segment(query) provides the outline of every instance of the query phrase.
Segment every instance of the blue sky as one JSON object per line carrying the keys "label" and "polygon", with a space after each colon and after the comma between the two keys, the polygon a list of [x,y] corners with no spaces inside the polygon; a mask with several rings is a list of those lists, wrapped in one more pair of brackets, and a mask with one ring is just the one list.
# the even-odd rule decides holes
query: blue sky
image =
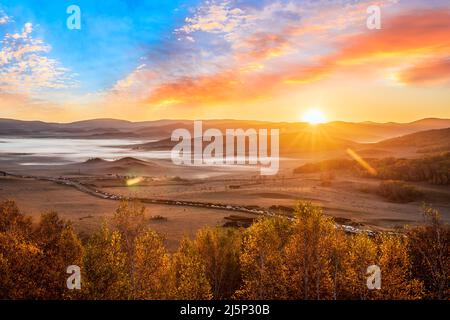
{"label": "blue sky", "polygon": [[[119,0],[97,1],[88,0],[68,1],[63,0],[51,1],[32,0],[26,1],[9,0],[1,2],[1,7],[8,15],[13,17],[14,23],[4,26],[0,26],[2,32],[19,32],[26,22],[33,22],[35,37],[42,39],[53,47],[49,56],[56,59],[75,73],[80,80],[80,92],[105,89],[134,69],[142,62],[142,58],[164,59],[164,54],[160,49],[164,46],[164,42],[172,42],[174,37],[173,32],[177,25],[181,25],[188,12],[189,8],[196,5],[197,1],[150,1],[136,0],[124,1]],[[81,12],[82,30],[69,30],[66,26],[67,17],[66,8],[73,4],[79,5]]]}

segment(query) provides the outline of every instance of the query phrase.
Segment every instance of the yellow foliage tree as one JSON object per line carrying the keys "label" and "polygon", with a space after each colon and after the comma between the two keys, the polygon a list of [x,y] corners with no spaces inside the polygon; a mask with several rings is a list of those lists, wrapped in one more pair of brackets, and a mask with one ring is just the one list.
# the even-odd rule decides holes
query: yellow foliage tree
{"label": "yellow foliage tree", "polygon": [[134,267],[134,278],[133,299],[149,299],[153,300],[160,299],[166,299],[170,297],[171,288],[170,273],[170,259],[164,246],[162,238],[153,231],[149,230],[135,240]]}
{"label": "yellow foliage tree", "polygon": [[411,261],[409,256],[406,237],[395,235],[385,235],[383,234],[379,236],[379,255],[378,264],[381,270],[382,278],[382,282],[381,289],[377,292],[378,298],[386,300],[408,300],[421,298],[422,294],[422,283],[418,280],[412,278],[411,271]]}
{"label": "yellow foliage tree", "polygon": [[344,277],[345,285],[345,293],[344,297],[347,299],[352,299],[365,300],[375,298],[375,293],[367,287],[367,269],[369,266],[377,264],[377,246],[374,240],[364,233],[348,237],[348,251],[345,257],[344,265],[345,273]]}
{"label": "yellow foliage tree", "polygon": [[285,257],[283,250],[290,237],[291,229],[291,225],[288,220],[280,217],[260,219],[245,231],[240,259],[243,282],[242,288],[236,292],[236,297],[242,299],[288,299],[287,288],[288,279],[285,278],[286,274],[285,269]]}
{"label": "yellow foliage tree", "polygon": [[84,297],[91,299],[127,299],[131,296],[130,289],[130,280],[127,265],[127,256],[122,247],[122,243],[121,234],[117,231],[111,231],[104,225],[101,230],[91,238],[86,247],[84,261],[83,275],[84,283],[83,287]]}
{"label": "yellow foliage tree", "polygon": [[205,267],[205,271],[213,294],[213,299],[230,299],[234,293],[241,285],[241,278],[239,258],[241,243],[241,231],[230,228],[203,228],[197,234],[194,243]]}
{"label": "yellow foliage tree", "polygon": [[171,268],[173,287],[172,298],[186,300],[208,300],[212,298],[211,288],[206,275],[206,269],[201,257],[196,247],[191,240],[184,238],[181,242],[178,251],[173,255]]}
{"label": "yellow foliage tree", "polygon": [[334,234],[337,233],[333,220],[323,215],[322,209],[313,205],[309,202],[298,202],[295,212],[295,221],[293,225],[293,233],[286,247],[287,271],[289,280],[291,284],[290,297],[297,299],[320,299],[331,298],[332,293],[331,250],[333,246]]}

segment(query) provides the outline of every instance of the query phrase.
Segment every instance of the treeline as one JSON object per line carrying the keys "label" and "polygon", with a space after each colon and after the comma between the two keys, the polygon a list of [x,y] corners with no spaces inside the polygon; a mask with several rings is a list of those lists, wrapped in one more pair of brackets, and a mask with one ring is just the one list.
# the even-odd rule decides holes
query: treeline
{"label": "treeline", "polygon": [[[424,181],[437,185],[446,185],[450,184],[450,152],[442,154],[418,159],[400,159],[396,158],[372,159],[365,159],[376,171],[376,177],[381,179],[390,180],[415,181],[417,182]],[[361,176],[373,176],[368,171],[359,165],[356,161],[348,159],[332,159],[319,162],[306,164],[295,169],[293,173],[310,173],[341,170],[349,170]]]}
{"label": "treeline", "polygon": [[[56,213],[43,214],[39,223],[34,226],[29,218],[20,212],[14,202],[8,201],[0,204],[0,299],[446,299],[450,298],[449,285],[450,257],[449,250],[450,228],[440,220],[438,211],[428,208],[423,211],[426,221],[422,226],[406,229],[403,234],[381,234],[375,238],[364,234],[348,235],[335,226],[333,219],[324,215],[321,209],[306,202],[299,202],[293,221],[280,217],[260,218],[247,229],[227,228],[205,228],[199,231],[194,239],[183,238],[176,252],[170,253],[165,249],[163,239],[149,227],[144,208],[138,203],[121,203],[110,222],[93,235],[81,241],[68,222],[61,220]],[[66,270],[69,265],[78,265],[81,269],[81,290],[69,290],[66,286],[67,275]],[[381,268],[381,290],[368,290],[366,268],[374,264]]]}

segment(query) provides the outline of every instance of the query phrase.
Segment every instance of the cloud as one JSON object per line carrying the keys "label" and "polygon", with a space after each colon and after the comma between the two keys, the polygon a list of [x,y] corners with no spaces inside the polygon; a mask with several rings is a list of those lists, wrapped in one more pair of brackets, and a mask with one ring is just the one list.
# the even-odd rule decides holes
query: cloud
{"label": "cloud", "polygon": [[51,46],[47,44],[42,40],[33,38],[33,23],[27,22],[20,33],[6,34],[2,41],[2,47],[0,51],[0,90],[4,92],[15,93],[23,93],[34,94],[43,89],[57,89],[73,87],[75,83],[72,76],[67,68],[62,67],[58,61],[47,56],[51,50]]}
{"label": "cloud", "polygon": [[[354,35],[342,37],[337,41],[339,49],[334,53],[320,57],[315,66],[301,66],[297,68],[299,74],[289,80],[300,82],[316,74],[319,79],[321,75],[363,67],[366,72],[375,69],[391,68],[396,66],[401,68],[404,64],[411,65],[420,64],[423,59],[442,55],[450,57],[450,12],[443,10],[420,10],[401,14],[386,20],[381,30],[362,32]],[[405,71],[403,79],[413,79],[412,74],[416,71],[427,69],[427,78],[431,80],[434,71],[438,79],[442,77],[441,72],[437,72],[437,68],[433,65],[426,67],[418,65],[417,68],[409,66],[410,71]]]}
{"label": "cloud", "polygon": [[[113,87],[110,92],[120,92],[120,97],[135,102],[142,98],[142,104],[149,107],[234,105],[252,101],[272,100],[286,92],[292,92],[292,87],[301,90],[301,86],[317,82],[338,73],[363,75],[368,82],[394,70],[398,72],[398,80],[408,84],[422,84],[444,79],[447,73],[447,60],[437,61],[436,55],[446,58],[450,51],[450,12],[441,9],[412,11],[396,8],[383,16],[383,30],[370,30],[366,28],[367,8],[373,1],[362,1],[330,0],[325,7],[323,1],[307,1],[300,3],[293,1],[278,1],[256,7],[248,6],[238,7],[231,1],[207,1],[189,17],[181,28],[176,29],[177,37],[189,37],[191,41],[185,41],[173,50],[162,63],[145,65],[139,70],[135,70]],[[398,4],[396,0],[378,1],[385,9]]]}
{"label": "cloud", "polygon": [[13,21],[12,18],[13,17],[8,16],[1,8],[0,11],[0,25],[4,25],[9,23]]}
{"label": "cloud", "polygon": [[241,25],[245,21],[246,17],[241,9],[231,7],[230,1],[226,1],[219,3],[216,1],[206,1],[203,5],[199,7],[193,17],[189,17],[185,19],[185,25],[175,31],[177,33],[190,34],[199,31],[218,33],[227,33],[231,32]]}
{"label": "cloud", "polygon": [[435,84],[449,82],[450,78],[450,55],[444,58],[430,59],[425,61],[399,73],[398,78],[399,81],[406,84],[419,85]]}
{"label": "cloud", "polygon": [[344,43],[344,47],[334,58],[341,63],[349,63],[363,61],[368,58],[375,58],[392,57],[406,55],[436,54],[441,52],[450,53],[450,11],[446,10],[415,10],[392,18],[387,21],[382,29],[376,32],[367,32],[353,36],[341,38],[341,42]]}
{"label": "cloud", "polygon": [[240,52],[237,53],[237,57],[242,60],[262,60],[279,56],[285,53],[290,47],[290,43],[288,39],[284,36],[279,34],[273,33],[253,33],[244,41],[234,47]]}

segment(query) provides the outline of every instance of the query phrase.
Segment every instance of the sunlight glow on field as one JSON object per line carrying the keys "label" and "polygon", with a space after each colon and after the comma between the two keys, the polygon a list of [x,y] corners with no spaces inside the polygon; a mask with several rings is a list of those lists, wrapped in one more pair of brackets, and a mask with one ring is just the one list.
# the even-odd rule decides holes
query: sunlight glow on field
{"label": "sunlight glow on field", "polygon": [[126,183],[128,187],[129,186],[132,186],[137,184],[143,181],[145,179],[141,177],[135,177],[137,178],[128,179]]}

